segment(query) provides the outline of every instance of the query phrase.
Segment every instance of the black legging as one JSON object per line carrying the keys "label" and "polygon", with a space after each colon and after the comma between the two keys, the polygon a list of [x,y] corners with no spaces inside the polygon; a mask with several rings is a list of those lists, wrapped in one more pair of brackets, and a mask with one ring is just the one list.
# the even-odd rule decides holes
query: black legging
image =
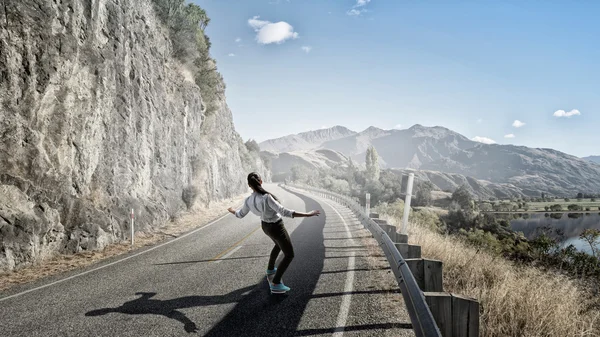
{"label": "black legging", "polygon": [[274,241],[275,245],[271,252],[268,267],[269,270],[273,270],[275,266],[275,263],[280,251],[283,251],[284,256],[279,265],[276,273],[273,279],[273,283],[277,284],[281,283],[281,277],[293,259],[294,257],[294,250],[288,233],[282,220],[280,220],[274,223],[261,222],[262,228],[265,234],[269,236]]}

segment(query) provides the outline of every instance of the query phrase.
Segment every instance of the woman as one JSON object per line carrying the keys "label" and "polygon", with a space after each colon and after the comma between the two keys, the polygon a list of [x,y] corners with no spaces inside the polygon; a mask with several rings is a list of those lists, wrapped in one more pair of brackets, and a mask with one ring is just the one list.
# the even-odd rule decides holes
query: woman
{"label": "woman", "polygon": [[[303,213],[288,209],[281,205],[276,197],[265,190],[262,186],[262,180],[258,173],[252,172],[247,176],[248,184],[254,192],[250,196],[246,198],[243,207],[237,211],[230,207],[228,211],[240,218],[245,217],[250,211],[256,215],[261,216],[261,223],[263,231],[274,241],[275,245],[271,252],[267,270],[266,272],[268,277],[272,277],[271,291],[276,292],[286,292],[291,289],[284,285],[281,279],[283,274],[291,262],[294,256],[293,247],[288,233],[282,220],[282,216],[293,218],[298,217],[306,217],[319,216],[320,210],[314,210],[309,213]],[[280,251],[283,251],[284,257],[276,269],[275,262]]]}

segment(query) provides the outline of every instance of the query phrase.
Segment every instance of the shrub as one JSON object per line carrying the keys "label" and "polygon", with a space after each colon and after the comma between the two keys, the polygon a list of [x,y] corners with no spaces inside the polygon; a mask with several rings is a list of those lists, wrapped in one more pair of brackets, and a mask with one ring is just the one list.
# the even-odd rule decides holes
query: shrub
{"label": "shrub", "polygon": [[562,206],[560,204],[557,204],[550,206],[550,210],[554,212],[558,212],[562,211]]}
{"label": "shrub", "polygon": [[187,210],[191,209],[195,202],[197,198],[198,194],[198,188],[195,186],[190,185],[183,189],[182,194],[182,199],[186,205],[186,206],[189,209]]}
{"label": "shrub", "polygon": [[260,148],[258,144],[255,140],[251,139],[245,143],[245,145],[248,150],[248,151],[258,153],[260,152]]}

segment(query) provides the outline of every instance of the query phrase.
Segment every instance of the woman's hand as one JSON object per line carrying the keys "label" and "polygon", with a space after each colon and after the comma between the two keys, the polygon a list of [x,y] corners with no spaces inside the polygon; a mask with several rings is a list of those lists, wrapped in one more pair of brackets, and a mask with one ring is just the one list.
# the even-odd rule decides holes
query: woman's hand
{"label": "woman's hand", "polygon": [[310,212],[309,215],[310,217],[315,216],[319,216],[320,212],[319,210],[314,210]]}
{"label": "woman's hand", "polygon": [[230,213],[235,214],[236,211],[231,207],[229,207],[228,210]]}

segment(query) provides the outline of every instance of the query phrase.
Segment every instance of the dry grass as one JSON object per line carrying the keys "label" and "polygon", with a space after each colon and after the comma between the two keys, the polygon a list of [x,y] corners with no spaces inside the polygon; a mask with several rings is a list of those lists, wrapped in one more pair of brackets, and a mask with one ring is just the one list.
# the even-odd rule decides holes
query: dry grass
{"label": "dry grass", "polygon": [[588,310],[590,295],[575,281],[561,275],[542,271],[533,267],[519,266],[512,262],[469,246],[459,238],[440,235],[432,231],[427,225],[416,222],[411,224],[409,232],[410,244],[422,245],[422,256],[443,261],[444,287],[445,291],[464,295],[478,299],[481,305],[480,320],[481,336],[559,336],[600,336],[600,312],[596,310]]}
{"label": "dry grass", "polygon": [[135,239],[135,244],[132,248],[129,241],[110,245],[101,251],[84,252],[76,254],[58,254],[51,259],[8,273],[0,274],[0,291],[5,290],[15,285],[27,283],[43,278],[90,265],[107,258],[120,255],[145,246],[150,246],[158,243],[166,239],[176,237],[195,228],[199,227],[226,213],[227,207],[231,206],[240,205],[246,195],[241,195],[236,197],[218,202],[211,203],[210,207],[204,208],[194,212],[183,214],[180,218],[173,222],[168,223],[158,229],[154,232],[148,233],[141,232],[136,234]]}

